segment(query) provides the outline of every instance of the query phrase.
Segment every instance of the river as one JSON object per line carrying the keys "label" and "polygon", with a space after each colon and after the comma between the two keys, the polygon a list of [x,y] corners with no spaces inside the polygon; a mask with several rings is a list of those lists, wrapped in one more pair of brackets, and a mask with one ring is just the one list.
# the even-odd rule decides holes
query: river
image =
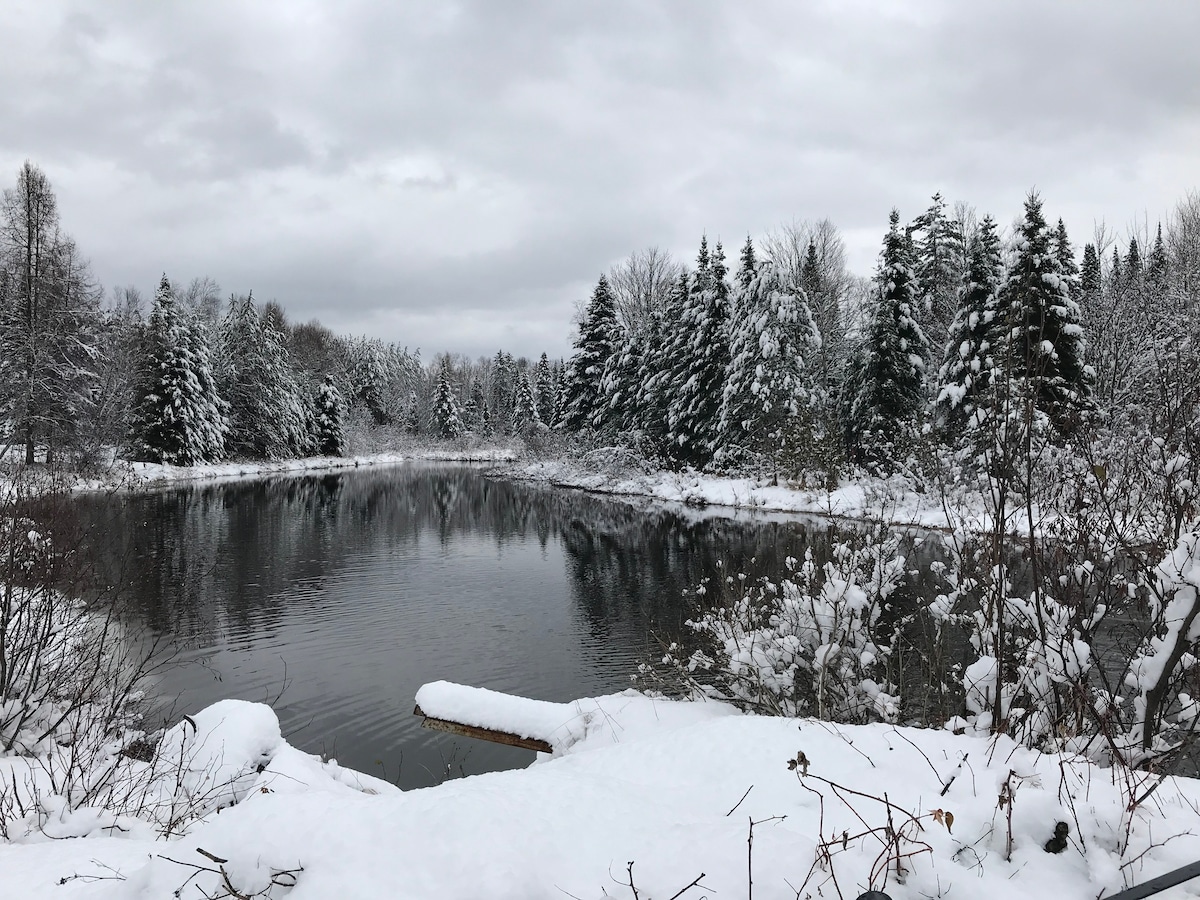
{"label": "river", "polygon": [[723,564],[729,571],[780,572],[784,555],[801,555],[807,542],[828,539],[821,520],[707,513],[492,478],[468,465],[416,463],[338,473],[195,485],[147,492],[82,496],[73,506],[97,562],[99,582],[120,587],[141,625],[178,645],[176,660],[158,680],[153,693],[173,707],[158,714],[175,718],[224,697],[270,702],[290,743],[408,787],[427,786],[453,776],[527,765],[533,753],[424,731],[413,713],[415,691],[425,682],[443,679],[559,702],[626,689],[639,661],[661,653],[657,640],[678,636],[690,611],[682,593]]}

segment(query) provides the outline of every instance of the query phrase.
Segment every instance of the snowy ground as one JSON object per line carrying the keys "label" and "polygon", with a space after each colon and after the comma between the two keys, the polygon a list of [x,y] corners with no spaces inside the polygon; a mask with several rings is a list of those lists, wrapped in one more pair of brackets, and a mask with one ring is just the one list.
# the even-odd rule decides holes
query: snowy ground
{"label": "snowy ground", "polygon": [[111,490],[115,487],[135,489],[171,483],[266,477],[276,475],[339,470],[373,466],[391,465],[417,460],[500,463],[513,461],[515,453],[512,449],[491,448],[471,451],[430,449],[408,454],[387,453],[342,457],[318,457],[273,461],[245,461],[183,466],[150,463],[117,461],[107,476],[100,479],[80,480],[75,487],[81,491]]}
{"label": "snowy ground", "polygon": [[832,490],[773,484],[767,479],[714,476],[691,471],[675,472],[597,471],[572,461],[557,460],[528,463],[516,462],[503,468],[503,473],[510,477],[614,495],[647,497],[694,506],[719,506],[739,509],[811,514],[929,528],[964,527],[981,531],[988,525],[981,503],[955,502],[954,519],[949,519],[941,496],[934,492],[916,493],[909,482],[857,476],[854,481],[845,481]]}
{"label": "snowy ground", "polygon": [[[409,793],[303,754],[283,742],[273,712],[260,705],[227,700],[195,716],[196,729],[181,732],[196,750],[192,770],[220,768],[240,802],[199,822],[181,839],[153,842],[136,823],[121,821],[125,837],[100,816],[71,815],[20,843],[0,845],[0,897],[198,898],[204,896],[439,898],[669,898],[698,879],[681,897],[744,897],[769,898],[853,898],[868,887],[886,890],[895,900],[937,897],[1091,899],[1200,858],[1200,782],[1168,778],[1130,815],[1126,807],[1157,780],[1144,774],[1129,784],[1083,762],[1024,751],[1007,741],[880,725],[836,728],[815,721],[742,716],[723,704],[660,701],[631,693],[521,710],[519,700],[469,697],[435,684],[419,696],[427,712],[497,723],[525,714],[527,730],[554,731],[556,751],[525,770],[480,775]],[[1059,821],[1070,827],[1063,853],[1044,850]],[[1185,885],[1162,897],[1196,896],[1197,887]],[[62,841],[48,837],[86,832],[93,836]]]}

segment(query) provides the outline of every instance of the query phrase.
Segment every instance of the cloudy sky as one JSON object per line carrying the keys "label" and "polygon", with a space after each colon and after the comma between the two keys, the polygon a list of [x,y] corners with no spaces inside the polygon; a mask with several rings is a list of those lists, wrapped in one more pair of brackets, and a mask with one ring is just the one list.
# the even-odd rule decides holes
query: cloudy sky
{"label": "cloudy sky", "polygon": [[26,157],[46,171],[58,194],[61,216],[105,286],[135,284],[150,292],[163,271],[178,282],[209,275],[225,289],[281,301],[293,319],[317,318],[338,331],[372,334],[433,352],[568,353],[574,311],[601,272],[633,250],[655,244],[690,259],[702,231],[731,245],[790,220],[829,217],[842,229],[854,271],[870,275],[890,207],[913,218],[935,190],[1010,222],[1033,185],[1080,244],[1100,218],[1118,227],[1161,216],[1200,181],[1200,4],[1191,0],[776,0],[602,0],[403,0],[0,0],[4,35],[0,66],[0,180],[9,185]]}

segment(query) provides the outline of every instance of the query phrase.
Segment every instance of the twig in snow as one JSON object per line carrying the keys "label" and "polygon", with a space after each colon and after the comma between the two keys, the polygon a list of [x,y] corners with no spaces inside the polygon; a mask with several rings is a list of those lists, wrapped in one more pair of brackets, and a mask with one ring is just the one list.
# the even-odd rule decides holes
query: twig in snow
{"label": "twig in snow", "polygon": [[725,817],[729,817],[743,802],[753,788],[752,784],[742,796],[734,807],[729,810],[725,815]]}

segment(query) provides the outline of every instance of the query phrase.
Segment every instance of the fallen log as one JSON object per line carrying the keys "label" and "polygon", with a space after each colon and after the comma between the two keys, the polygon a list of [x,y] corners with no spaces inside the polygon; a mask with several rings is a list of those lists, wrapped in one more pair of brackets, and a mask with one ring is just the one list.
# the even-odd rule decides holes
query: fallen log
{"label": "fallen log", "polygon": [[513,733],[456,722],[426,715],[418,704],[414,709],[414,714],[423,717],[422,727],[452,734],[550,754],[554,749],[547,741],[536,738],[523,737]]}

